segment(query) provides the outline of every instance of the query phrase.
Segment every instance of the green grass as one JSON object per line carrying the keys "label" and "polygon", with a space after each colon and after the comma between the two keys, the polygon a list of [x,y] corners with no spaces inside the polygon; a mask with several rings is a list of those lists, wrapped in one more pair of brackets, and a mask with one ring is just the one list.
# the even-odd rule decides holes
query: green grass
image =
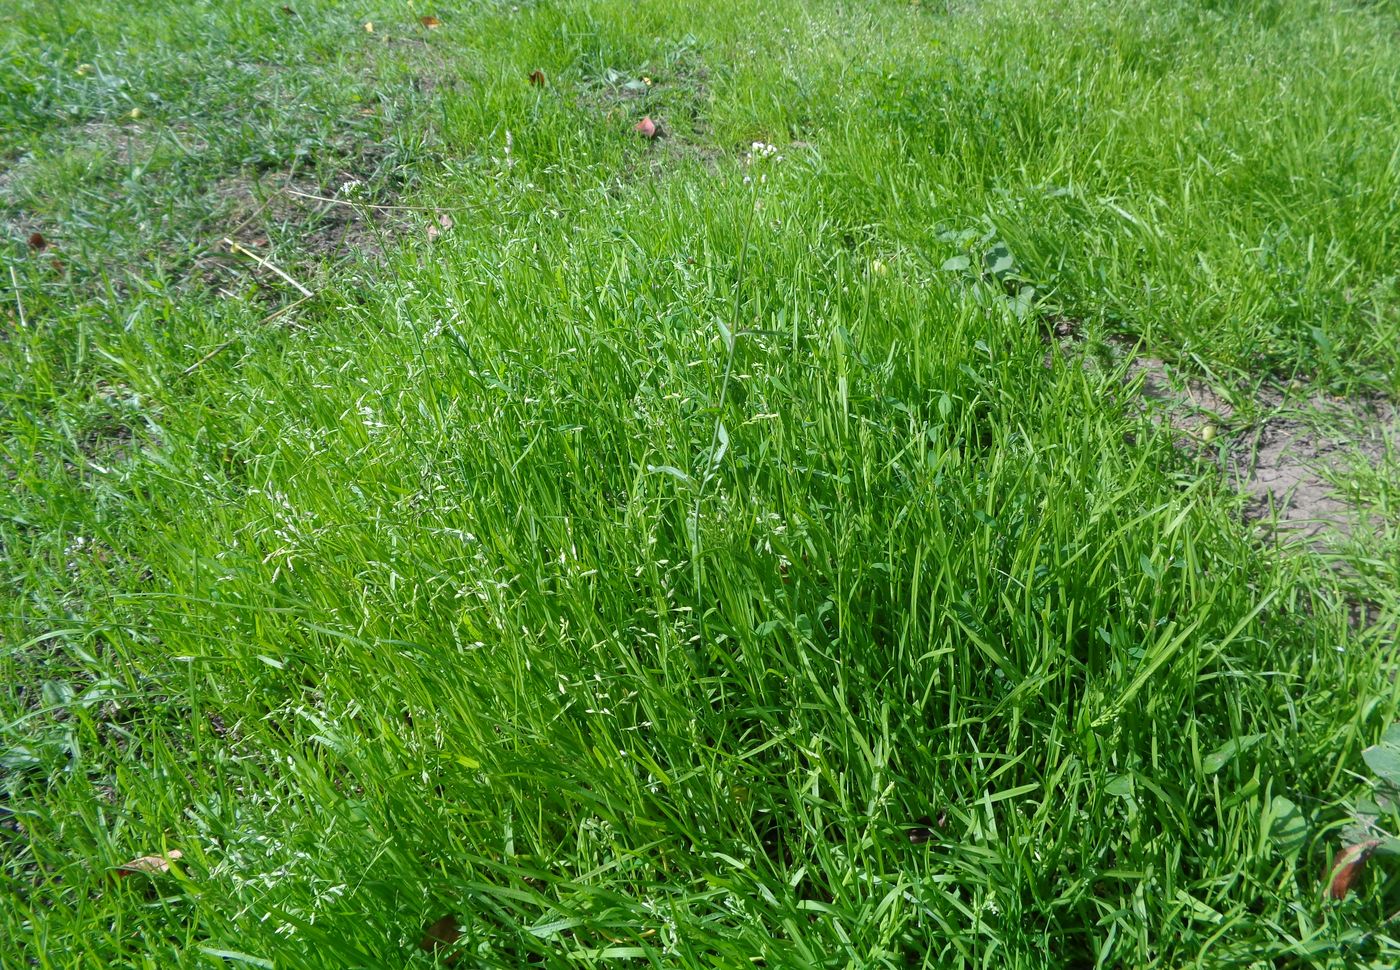
{"label": "green grass", "polygon": [[[1399,392],[1400,26],[1394,5],[1280,0],[959,4],[483,2],[433,9],[398,2],[262,4],[25,0],[0,15],[0,212],[11,232],[0,278],[0,549],[0,966],[311,968],[457,966],[1392,967],[1400,887],[1384,857],[1348,900],[1323,900],[1322,879],[1362,789],[1360,752],[1400,716],[1393,661],[1400,551],[1396,453],[1347,477],[1377,525],[1329,554],[1263,542],[1214,468],[1142,413],[1112,352],[1125,338],[1250,398],[1258,385],[1295,382],[1299,393],[1393,396]],[[315,294],[311,300],[247,260],[207,261],[233,230]],[[1046,320],[1072,319],[1093,364],[1047,356]],[[184,853],[171,874],[114,879],[114,866],[175,848]],[[338,203],[261,209],[289,178]],[[422,951],[423,926],[448,915],[463,927],[452,950]],[[327,220],[358,220],[357,255],[316,242]],[[669,136],[648,144],[631,128],[649,113]],[[38,229],[54,248],[30,253],[23,236]]]}

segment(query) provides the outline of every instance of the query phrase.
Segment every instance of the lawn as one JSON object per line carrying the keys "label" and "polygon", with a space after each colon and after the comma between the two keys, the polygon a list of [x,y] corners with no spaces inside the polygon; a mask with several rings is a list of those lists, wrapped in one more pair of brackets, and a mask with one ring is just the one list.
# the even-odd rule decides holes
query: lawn
{"label": "lawn", "polygon": [[[1387,967],[1400,961],[1400,832],[1383,735],[1400,717],[1395,651],[1400,576],[1400,7],[1383,0],[871,0],[481,0],[433,5],[421,0],[11,0],[0,17],[0,967],[606,967]],[[1258,465],[1273,453],[1322,497],[1313,529]]]}

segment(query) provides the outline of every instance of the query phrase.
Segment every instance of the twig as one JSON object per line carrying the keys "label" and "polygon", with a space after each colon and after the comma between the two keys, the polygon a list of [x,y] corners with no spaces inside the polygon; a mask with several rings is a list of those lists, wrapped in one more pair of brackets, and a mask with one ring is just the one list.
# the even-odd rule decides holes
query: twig
{"label": "twig", "polygon": [[[202,357],[181,371],[180,377],[187,376],[223,352],[236,342],[238,338],[232,338],[216,346]],[[309,295],[277,309],[263,319],[259,325],[265,325],[272,322],[280,316],[307,302]]]}
{"label": "twig", "polygon": [[236,337],[218,345],[199,359],[181,371],[180,376],[188,376],[204,364],[211,360],[236,342]]}
{"label": "twig", "polygon": [[9,268],[14,290],[15,300],[18,312],[19,322],[22,329],[28,329],[26,318],[21,296],[19,283],[15,269],[12,264]]}
{"label": "twig", "polygon": [[440,207],[424,206],[375,204],[351,200],[331,198],[288,188],[283,190],[288,194],[324,203],[376,210],[387,211],[392,210],[434,212],[438,211]]}
{"label": "twig", "polygon": [[[278,195],[286,191],[285,188],[277,188],[265,198],[253,213],[231,229],[226,230],[228,237],[233,237],[260,217]],[[196,263],[213,249],[215,245],[211,244],[199,248],[190,259]]]}
{"label": "twig", "polygon": [[305,303],[311,297],[309,295],[291,303],[280,307],[269,314],[260,321],[260,325],[265,325],[272,322],[278,318]]}
{"label": "twig", "polygon": [[[332,198],[291,189],[284,189],[288,194],[315,201],[336,205],[347,206],[357,209],[384,211],[397,211],[437,213],[444,212],[450,213],[473,212],[493,208],[493,203],[480,203],[468,205],[455,204],[450,207],[440,206],[429,206],[374,204],[351,200]],[[506,214],[518,214],[518,210],[499,210]]]}
{"label": "twig", "polygon": [[275,274],[292,286],[305,297],[310,298],[315,294],[299,283],[283,270],[262,257],[226,236],[222,241],[233,251],[242,254],[256,261],[259,265]]}

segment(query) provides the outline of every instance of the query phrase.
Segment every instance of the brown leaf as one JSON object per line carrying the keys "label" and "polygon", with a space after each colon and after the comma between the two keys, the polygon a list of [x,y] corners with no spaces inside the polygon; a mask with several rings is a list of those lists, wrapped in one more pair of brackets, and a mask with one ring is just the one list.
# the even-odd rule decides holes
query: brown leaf
{"label": "brown leaf", "polygon": [[136,858],[116,868],[115,872],[118,877],[124,877],[138,873],[143,873],[154,875],[168,872],[172,862],[182,858],[183,854],[181,850],[173,849],[161,855],[149,855]]}
{"label": "brown leaf", "polygon": [[655,139],[660,134],[660,129],[648,115],[645,117],[634,126],[634,130],[638,132],[644,137],[648,139]]}
{"label": "brown leaf", "polygon": [[443,233],[453,228],[454,222],[451,216],[445,212],[438,215],[435,221],[429,224],[426,231],[428,239],[431,241],[435,240]]}
{"label": "brown leaf", "polygon": [[1380,844],[1380,840],[1373,839],[1342,848],[1335,857],[1329,871],[1328,886],[1328,893],[1333,900],[1343,900],[1353,888],[1361,874],[1366,862]]}
{"label": "brown leaf", "polygon": [[911,844],[920,845],[928,842],[933,836],[933,831],[931,827],[934,823],[930,817],[926,815],[917,820],[917,825],[908,829],[905,835]]}
{"label": "brown leaf", "polygon": [[441,22],[439,18],[430,15],[420,17],[420,22],[426,29],[435,29],[441,26]]}
{"label": "brown leaf", "polygon": [[289,16],[295,16],[295,11],[290,6],[284,5],[280,7],[282,14]]}
{"label": "brown leaf", "polygon": [[50,243],[41,232],[35,231],[30,234],[28,238],[28,244],[30,248],[38,252],[41,252],[49,247]]}
{"label": "brown leaf", "polygon": [[530,85],[544,87],[546,83],[546,78],[544,72],[540,69],[535,69],[528,77]]}
{"label": "brown leaf", "polygon": [[456,918],[450,914],[424,926],[423,937],[419,944],[421,949],[430,953],[449,947],[461,937]]}

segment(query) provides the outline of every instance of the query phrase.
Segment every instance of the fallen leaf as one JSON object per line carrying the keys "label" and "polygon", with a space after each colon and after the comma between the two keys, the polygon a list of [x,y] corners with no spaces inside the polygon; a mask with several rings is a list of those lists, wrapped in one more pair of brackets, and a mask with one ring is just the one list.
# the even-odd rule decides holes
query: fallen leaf
{"label": "fallen leaf", "polygon": [[544,87],[546,83],[546,78],[544,72],[539,69],[535,69],[528,77],[530,85]]}
{"label": "fallen leaf", "polygon": [[441,26],[441,22],[439,18],[430,15],[420,17],[420,22],[426,29],[435,29]]}
{"label": "fallen leaf", "polygon": [[363,24],[363,28],[366,33],[374,33],[374,26],[372,22],[366,22]]}
{"label": "fallen leaf", "polygon": [[450,946],[461,937],[456,918],[448,914],[425,926],[419,946],[422,950],[432,953]]}
{"label": "fallen leaf", "polygon": [[638,132],[644,137],[648,139],[655,139],[660,134],[660,129],[650,117],[645,117],[634,126],[634,130]]}
{"label": "fallen leaf", "polygon": [[290,6],[284,5],[280,7],[282,14],[289,16],[295,16],[295,11]]}
{"label": "fallen leaf", "polygon": [[124,877],[138,873],[144,873],[153,875],[168,872],[172,862],[182,858],[183,854],[181,850],[173,849],[161,855],[149,855],[136,858],[116,868],[115,872],[118,877]]}
{"label": "fallen leaf", "polygon": [[446,213],[441,213],[434,222],[429,223],[427,230],[427,236],[430,241],[436,240],[442,233],[453,228],[454,222],[450,215]]}
{"label": "fallen leaf", "polygon": [[926,815],[918,819],[918,825],[907,830],[906,837],[911,844],[918,845],[927,843],[933,836],[933,820]]}
{"label": "fallen leaf", "polygon": [[142,110],[138,107],[132,109],[122,117],[132,121],[139,120],[142,116]]}
{"label": "fallen leaf", "polygon": [[1345,847],[1338,852],[1329,871],[1328,886],[1328,893],[1333,900],[1343,900],[1353,888],[1361,874],[1366,862],[1380,844],[1380,840],[1373,839]]}
{"label": "fallen leaf", "polygon": [[31,249],[40,252],[48,248],[50,244],[41,232],[35,231],[28,236],[28,244]]}

